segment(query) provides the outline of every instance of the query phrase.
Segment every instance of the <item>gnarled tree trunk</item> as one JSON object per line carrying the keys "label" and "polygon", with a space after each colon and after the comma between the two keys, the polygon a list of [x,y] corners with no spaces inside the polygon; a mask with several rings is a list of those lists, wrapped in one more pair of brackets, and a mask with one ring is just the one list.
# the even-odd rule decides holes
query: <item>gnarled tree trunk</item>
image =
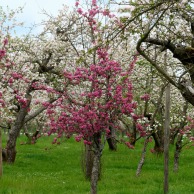
{"label": "gnarled tree trunk", "polygon": [[117,149],[117,144],[116,140],[114,136],[115,136],[115,132],[113,128],[111,127],[109,127],[110,131],[108,135],[107,140],[109,146],[109,150],[114,151],[118,150]]}
{"label": "gnarled tree trunk", "polygon": [[28,107],[24,107],[26,108],[21,108],[19,112],[18,113],[16,120],[13,124],[10,131],[6,147],[7,157],[6,156],[7,161],[5,162],[10,163],[14,163],[16,156],[16,144],[17,138],[19,134],[22,127],[23,127],[25,116],[27,115],[27,111]]}
{"label": "gnarled tree trunk", "polygon": [[101,159],[101,150],[97,148],[94,152],[94,157],[92,170],[91,179],[91,194],[97,194],[97,185],[99,178],[100,170],[101,166],[100,168],[101,161],[100,163]]}
{"label": "gnarled tree trunk", "polygon": [[136,173],[136,176],[139,176],[140,174],[145,161],[146,151],[149,140],[149,136],[148,138],[147,136],[144,142],[144,146],[142,152],[141,158],[139,163],[138,166]]}
{"label": "gnarled tree trunk", "polygon": [[179,164],[179,160],[180,154],[182,147],[182,135],[178,135],[177,142],[176,143],[176,147],[174,155],[174,172],[177,172],[178,170]]}
{"label": "gnarled tree trunk", "polygon": [[154,151],[159,154],[163,152],[163,144],[160,142],[162,141],[160,137],[159,139],[159,134],[158,136],[157,132],[154,132],[152,135],[153,138],[155,143],[154,147]]}
{"label": "gnarled tree trunk", "polygon": [[100,142],[101,134],[99,133],[95,134],[94,133],[93,140],[93,148],[94,154],[92,170],[91,179],[90,184],[91,182],[91,194],[97,194],[97,184],[100,177],[101,165],[101,161],[102,149],[101,140]]}
{"label": "gnarled tree trunk", "polygon": [[[177,130],[177,134],[178,134],[177,136],[176,147],[174,155],[174,172],[177,172],[178,171],[179,163],[180,154],[183,146],[182,141],[183,135],[178,132],[181,130]],[[179,129],[183,129],[186,123],[186,118],[188,106],[188,102],[185,102],[184,106],[183,107],[183,111],[182,115],[184,119],[180,124]]]}
{"label": "gnarled tree trunk", "polygon": [[91,180],[92,169],[94,160],[94,153],[91,145],[85,145],[84,148],[83,154],[82,158],[83,156],[82,162],[82,166],[85,177],[87,180]]}
{"label": "gnarled tree trunk", "polygon": [[26,97],[27,103],[24,107],[24,105],[20,105],[20,108],[17,114],[17,115],[16,119],[12,125],[10,130],[8,139],[6,147],[6,162],[9,163],[14,163],[16,156],[16,144],[17,138],[19,135],[20,131],[24,124],[25,118],[28,112],[28,108],[29,109],[32,97],[30,94],[30,93],[32,90],[31,86],[30,85],[26,92]]}

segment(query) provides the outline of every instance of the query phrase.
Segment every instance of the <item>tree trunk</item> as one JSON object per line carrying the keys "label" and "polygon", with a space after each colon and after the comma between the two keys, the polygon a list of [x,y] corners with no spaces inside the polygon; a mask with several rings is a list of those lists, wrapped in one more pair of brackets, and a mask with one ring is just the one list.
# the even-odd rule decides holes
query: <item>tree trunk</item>
{"label": "tree trunk", "polygon": [[179,135],[177,139],[175,152],[174,155],[174,172],[178,172],[179,162],[180,154],[182,147],[182,135]]}
{"label": "tree trunk", "polygon": [[6,147],[6,157],[7,161],[6,162],[11,164],[15,162],[16,154],[16,144],[17,138],[19,135],[20,131],[24,124],[25,118],[28,113],[28,110],[30,106],[32,97],[30,94],[30,93],[32,90],[31,84],[26,92],[25,98],[26,96],[27,104],[25,106],[21,104],[20,105],[19,110],[17,114],[16,119],[12,125],[10,130],[8,139]]}
{"label": "tree trunk", "polygon": [[97,194],[97,185],[99,178],[100,180],[101,163],[102,148],[101,141],[101,133],[96,133],[95,135],[94,133],[93,140],[93,155],[94,153],[93,158],[93,163],[91,177],[91,182],[90,180],[91,188],[91,194]]}
{"label": "tree trunk", "polygon": [[101,166],[100,168],[101,151],[98,149],[94,151],[94,157],[92,170],[91,181],[91,194],[97,194],[97,185],[99,178],[100,170]]}
{"label": "tree trunk", "polygon": [[154,151],[159,154],[163,152],[163,145],[162,147],[161,141],[157,133],[158,132],[154,132],[152,135],[153,138],[155,143],[154,147]]}
{"label": "tree trunk", "polygon": [[6,147],[7,157],[6,156],[7,160],[6,162],[9,163],[13,163],[15,162],[16,154],[16,142],[21,129],[23,125],[24,117],[25,119],[25,114],[21,114],[20,116],[20,113],[19,113],[18,117],[14,123],[10,131]]}
{"label": "tree trunk", "polygon": [[135,146],[135,145],[137,138],[137,133],[136,124],[133,120],[133,131],[130,137],[130,144],[134,146]]}
{"label": "tree trunk", "polygon": [[169,129],[170,123],[170,84],[168,84],[168,86],[166,88],[166,97],[165,114],[165,119],[164,136],[164,194],[167,194],[169,190],[169,139],[170,127]]}
{"label": "tree trunk", "polygon": [[146,137],[146,138],[144,142],[144,146],[142,152],[141,158],[139,163],[138,166],[136,173],[136,176],[139,176],[141,172],[145,159],[147,146],[149,141],[149,137]]}
{"label": "tree trunk", "polygon": [[94,153],[92,149],[92,146],[90,145],[85,145],[84,147],[82,163],[82,167],[85,177],[87,180],[91,180],[92,169],[94,161]]}
{"label": "tree trunk", "polygon": [[2,177],[3,173],[3,169],[2,156],[2,137],[1,128],[0,130],[0,177]]}
{"label": "tree trunk", "polygon": [[107,141],[107,142],[109,146],[109,150],[114,151],[118,150],[117,149],[117,146],[115,136],[115,132],[113,128],[111,127],[109,127],[110,131],[108,134]]}

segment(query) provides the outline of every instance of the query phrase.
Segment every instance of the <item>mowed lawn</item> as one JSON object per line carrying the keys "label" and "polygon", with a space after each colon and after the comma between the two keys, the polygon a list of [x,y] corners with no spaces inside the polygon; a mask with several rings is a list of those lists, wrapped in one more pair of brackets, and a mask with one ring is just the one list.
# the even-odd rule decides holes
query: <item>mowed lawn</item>
{"label": "mowed lawn", "polygon": [[[90,183],[86,181],[82,172],[81,164],[81,160],[83,152],[83,147],[82,142],[78,143],[73,139],[65,140],[59,145],[52,145],[52,137],[41,137],[35,145],[20,145],[20,142],[25,141],[25,137],[21,136],[18,140],[17,145],[17,156],[15,164],[11,165],[4,164],[3,172],[3,176],[0,180],[0,194],[90,194]],[[157,156],[151,153],[149,150],[154,145],[150,144],[146,156],[146,161],[143,167],[140,177],[136,177],[135,175],[138,163],[141,155],[141,150],[143,145],[140,141],[134,150],[129,149],[125,146],[121,144],[118,144],[118,151],[114,152],[109,151],[106,145],[102,158],[102,176],[98,186],[98,194],[163,194],[163,156]],[[181,154],[180,163],[180,168],[178,173],[173,173],[173,155],[174,147],[171,145],[170,160],[170,170],[169,175],[170,185],[169,189],[171,194],[194,194],[194,147],[185,148]],[[5,137],[3,140],[5,146]]]}

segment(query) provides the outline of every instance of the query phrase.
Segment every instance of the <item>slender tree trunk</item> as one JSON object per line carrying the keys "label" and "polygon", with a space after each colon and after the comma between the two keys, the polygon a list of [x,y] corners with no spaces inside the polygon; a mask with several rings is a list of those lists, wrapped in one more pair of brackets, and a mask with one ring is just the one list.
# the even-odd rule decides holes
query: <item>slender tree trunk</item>
{"label": "slender tree trunk", "polygon": [[91,182],[91,194],[97,194],[97,184],[100,177],[101,165],[102,146],[101,143],[100,139],[101,137],[101,133],[96,133],[98,134],[94,134],[93,139],[93,148],[94,154],[92,170],[91,179],[90,184]]}
{"label": "slender tree trunk", "polygon": [[107,138],[107,142],[109,146],[109,150],[114,151],[118,150],[117,149],[117,143],[115,137],[115,132],[113,128],[111,127],[109,127],[110,131]]}
{"label": "slender tree trunk", "polygon": [[182,147],[182,135],[179,135],[177,139],[175,152],[174,155],[174,172],[178,172],[179,162],[180,154]]}
{"label": "slender tree trunk", "polygon": [[92,170],[91,181],[91,194],[97,194],[97,185],[99,178],[100,167],[101,151],[98,149],[94,151],[94,157]]}
{"label": "slender tree trunk", "polygon": [[8,139],[6,148],[7,154],[6,159],[7,157],[7,161],[6,162],[11,164],[12,163],[16,162],[15,161],[16,155],[16,142],[19,134],[22,127],[22,123],[18,124],[20,123],[15,123],[11,129],[9,134],[9,138]]}
{"label": "slender tree trunk", "polygon": [[[174,155],[174,172],[178,172],[179,165],[179,161],[180,155],[182,148],[183,144],[182,146],[182,140],[183,136],[182,134],[178,134],[179,131],[178,129],[177,132],[178,135],[177,136],[176,147]],[[183,129],[186,123],[186,118],[188,106],[188,102],[185,102],[185,103],[183,107],[183,113],[182,115],[184,119],[180,124],[179,129]]]}
{"label": "slender tree trunk", "polygon": [[0,177],[2,177],[3,173],[3,169],[2,156],[2,133],[0,128]]}
{"label": "slender tree trunk", "polygon": [[166,98],[165,115],[165,119],[164,136],[164,194],[167,194],[169,190],[169,136],[170,128],[169,130],[170,122],[170,85],[169,83],[166,89]]}
{"label": "slender tree trunk", "polygon": [[146,153],[147,146],[149,141],[149,137],[146,137],[145,141],[144,142],[144,146],[142,152],[141,158],[139,163],[138,166],[136,173],[136,176],[139,176],[141,172],[142,168],[144,164]]}
{"label": "slender tree trunk", "polygon": [[135,145],[137,138],[137,133],[136,124],[134,120],[133,123],[133,131],[130,138],[130,144],[134,146],[135,146]]}
{"label": "slender tree trunk", "polygon": [[6,162],[11,164],[15,162],[16,154],[16,142],[19,135],[20,131],[24,124],[25,118],[28,112],[29,107],[31,102],[31,97],[30,93],[31,91],[31,87],[29,87],[26,93],[26,98],[28,103],[27,104],[25,107],[21,106],[19,112],[18,111],[17,116],[15,121],[12,125],[10,130],[8,139],[6,147],[6,157],[7,161]]}
{"label": "slender tree trunk", "polygon": [[82,166],[85,177],[87,180],[91,180],[92,172],[93,165],[94,161],[94,153],[91,145],[85,145],[84,148],[83,154],[82,158],[83,156],[82,162]]}
{"label": "slender tree trunk", "polygon": [[155,143],[154,147],[154,151],[159,154],[160,153],[164,152],[163,151],[163,147],[161,143],[161,141],[157,133],[158,132],[154,132],[152,135],[153,138]]}

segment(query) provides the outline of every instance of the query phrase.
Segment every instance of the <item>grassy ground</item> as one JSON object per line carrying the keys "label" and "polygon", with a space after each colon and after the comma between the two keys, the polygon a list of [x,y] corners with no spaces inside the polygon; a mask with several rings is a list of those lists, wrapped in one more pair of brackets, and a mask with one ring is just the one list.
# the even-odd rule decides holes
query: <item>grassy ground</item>
{"label": "grassy ground", "polygon": [[[52,139],[47,137],[39,139],[38,143],[34,145],[20,145],[20,141],[24,141],[24,137],[19,137],[17,149],[18,151],[16,161],[14,165],[4,165],[4,173],[3,178],[0,179],[0,193],[3,194],[89,194],[90,188],[90,183],[85,180],[81,168],[81,155],[83,148],[81,143],[77,143],[73,140],[67,140],[60,145],[51,145]],[[143,167],[142,173],[140,177],[135,176],[137,165],[140,158],[142,145],[140,142],[134,150],[130,150],[126,147],[120,144],[117,152],[110,152],[107,147],[104,149],[102,160],[103,165],[102,168],[103,171],[101,180],[98,186],[98,194],[163,194],[163,156],[155,156],[148,151],[145,165]],[[193,182],[194,176],[194,152],[193,148],[185,149],[181,154],[180,165],[180,169],[177,174],[173,173],[173,148],[171,148],[170,169],[170,194],[194,194],[194,186]]]}

